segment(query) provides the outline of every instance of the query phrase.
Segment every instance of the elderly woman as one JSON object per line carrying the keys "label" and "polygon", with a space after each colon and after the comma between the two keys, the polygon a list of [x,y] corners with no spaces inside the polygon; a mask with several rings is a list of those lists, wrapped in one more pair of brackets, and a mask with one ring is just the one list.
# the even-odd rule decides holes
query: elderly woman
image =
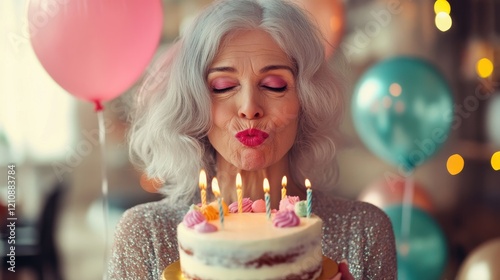
{"label": "elderly woman", "polygon": [[[164,200],[137,206],[125,212],[118,226],[108,275],[113,279],[158,279],[165,267],[178,259],[176,228],[191,203],[199,202],[197,182],[199,172],[203,167],[210,176],[217,176],[225,201],[231,202],[236,199],[234,190],[236,173],[241,173],[245,190],[244,196],[256,199],[263,197],[262,180],[267,177],[271,186],[280,186],[284,174],[289,178],[286,194],[305,198],[304,178],[309,178],[314,185],[314,213],[323,218],[323,255],[338,261],[347,259],[352,277],[341,263],[342,279],[396,279],[395,243],[390,221],[379,209],[368,204],[331,197],[328,192],[334,186],[336,175],[335,152],[335,133],[340,120],[342,107],[339,77],[325,59],[323,44],[320,34],[302,11],[288,2],[277,0],[228,0],[215,2],[202,13],[178,42],[172,59],[153,77],[146,83],[132,120],[130,139],[132,160],[150,176],[164,181],[161,191],[167,196]],[[273,209],[278,207],[281,188],[271,189]]]}

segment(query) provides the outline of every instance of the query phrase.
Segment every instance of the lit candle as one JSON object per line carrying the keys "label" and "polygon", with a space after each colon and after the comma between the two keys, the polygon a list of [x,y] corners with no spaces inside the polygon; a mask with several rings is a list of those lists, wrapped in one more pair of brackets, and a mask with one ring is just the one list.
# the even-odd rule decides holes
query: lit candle
{"label": "lit candle", "polygon": [[201,199],[202,207],[206,206],[206,194],[207,180],[206,173],[204,169],[203,168],[200,172],[199,179],[199,187],[201,191]]}
{"label": "lit candle", "polygon": [[269,193],[270,189],[269,182],[267,178],[265,178],[263,184],[263,189],[265,193],[265,197],[266,211],[267,219],[270,220],[271,214],[270,198],[270,194]]}
{"label": "lit candle", "polygon": [[225,228],[224,227],[224,214],[222,202],[222,198],[220,195],[220,191],[218,183],[217,178],[214,177],[212,180],[212,190],[214,194],[217,199],[219,207],[219,218],[221,226],[221,229]]}
{"label": "lit candle", "polygon": [[312,210],[312,195],[311,184],[309,180],[307,178],[305,181],[305,185],[307,189],[307,218],[310,218]]}
{"label": "lit candle", "polygon": [[240,173],[237,173],[236,180],[237,202],[238,200],[238,213],[242,213],[243,212],[242,207],[242,181]]}
{"label": "lit candle", "polygon": [[283,176],[282,181],[281,199],[284,199],[286,196],[286,191],[287,181],[287,177],[285,176]]}

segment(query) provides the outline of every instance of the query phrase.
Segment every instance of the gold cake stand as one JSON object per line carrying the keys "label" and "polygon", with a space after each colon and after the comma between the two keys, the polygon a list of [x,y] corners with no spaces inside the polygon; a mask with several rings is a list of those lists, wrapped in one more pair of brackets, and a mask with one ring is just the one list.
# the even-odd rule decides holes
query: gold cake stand
{"label": "gold cake stand", "polygon": [[[327,257],[323,256],[323,268],[322,272],[317,280],[327,280],[331,278],[338,273],[338,264],[332,260]],[[183,276],[181,270],[179,261],[176,261],[167,267],[164,271],[162,275],[163,280],[187,280]]]}

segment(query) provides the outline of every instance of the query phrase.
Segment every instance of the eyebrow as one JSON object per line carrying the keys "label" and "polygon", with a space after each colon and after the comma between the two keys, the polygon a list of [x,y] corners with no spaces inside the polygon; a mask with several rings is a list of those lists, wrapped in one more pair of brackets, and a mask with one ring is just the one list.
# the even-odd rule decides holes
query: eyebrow
{"label": "eyebrow", "polygon": [[[292,68],[286,65],[268,65],[259,70],[259,73],[264,73],[268,72],[272,70],[278,70],[282,69],[287,70],[291,72],[291,74],[295,74]],[[221,67],[217,67],[211,68],[208,70],[208,74],[215,72],[229,72],[233,73],[237,72],[235,68],[227,66],[228,67],[225,66]]]}

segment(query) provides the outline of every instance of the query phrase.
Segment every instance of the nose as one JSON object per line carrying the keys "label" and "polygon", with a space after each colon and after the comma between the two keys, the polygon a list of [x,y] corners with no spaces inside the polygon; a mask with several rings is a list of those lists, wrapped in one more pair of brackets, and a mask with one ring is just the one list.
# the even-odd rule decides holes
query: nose
{"label": "nose", "polygon": [[264,111],[259,98],[259,94],[258,90],[254,89],[248,89],[240,92],[240,99],[238,113],[239,117],[249,119],[254,119],[263,117]]}

